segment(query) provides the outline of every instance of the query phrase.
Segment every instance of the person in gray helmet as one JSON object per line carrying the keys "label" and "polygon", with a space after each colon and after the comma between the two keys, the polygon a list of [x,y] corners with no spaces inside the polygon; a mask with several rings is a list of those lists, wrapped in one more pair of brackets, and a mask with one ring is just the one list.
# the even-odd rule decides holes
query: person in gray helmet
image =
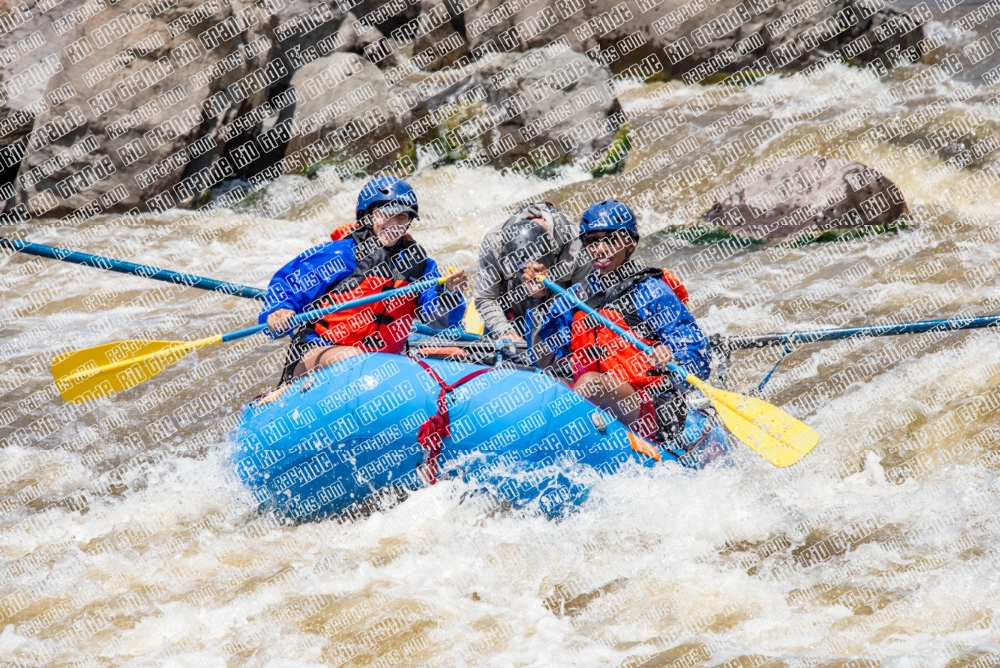
{"label": "person in gray helmet", "polygon": [[581,281],[592,271],[589,259],[581,256],[582,247],[576,225],[564,213],[548,202],[528,204],[506,221],[487,232],[481,245],[474,291],[475,306],[485,326],[485,333],[497,338],[523,341],[525,314],[546,297],[544,287],[533,292],[523,279],[524,270],[534,264],[539,271],[543,266],[549,277],[565,287]]}

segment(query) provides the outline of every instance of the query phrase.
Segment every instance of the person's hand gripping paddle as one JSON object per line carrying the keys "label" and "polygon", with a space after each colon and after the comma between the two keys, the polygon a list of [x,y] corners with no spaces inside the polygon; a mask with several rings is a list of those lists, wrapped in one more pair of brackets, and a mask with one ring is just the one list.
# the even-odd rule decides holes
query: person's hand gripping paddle
{"label": "person's hand gripping paddle", "polygon": [[[714,388],[675,363],[668,363],[667,368],[704,393],[709,399],[728,430],[738,439],[776,466],[783,467],[795,464],[818,444],[819,436],[815,430],[775,406],[756,398]],[[652,354],[652,348],[602,315],[597,311],[571,293],[543,276],[540,281],[546,288],[570,301],[574,306],[592,317],[648,356]]]}

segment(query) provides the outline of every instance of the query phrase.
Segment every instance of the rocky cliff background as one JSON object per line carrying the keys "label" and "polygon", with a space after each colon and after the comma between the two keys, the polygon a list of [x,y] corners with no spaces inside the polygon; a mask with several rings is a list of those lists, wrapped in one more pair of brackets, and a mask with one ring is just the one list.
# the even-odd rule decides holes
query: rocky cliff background
{"label": "rocky cliff background", "polygon": [[[340,176],[382,173],[406,175],[423,165],[457,161],[532,174],[574,161],[601,175],[616,172],[629,149],[680,122],[673,111],[624,114],[618,97],[636,82],[665,81],[687,86],[721,82],[720,90],[741,90],[767,73],[822,67],[827,62],[847,62],[877,74],[919,57],[924,33],[919,12],[903,13],[876,0],[742,0],[621,0],[340,0],[119,0],[4,2],[0,97],[0,196],[5,203],[4,223],[40,216],[82,219],[103,213],[154,212],[218,201],[228,205],[283,174],[314,174],[319,166],[332,166]],[[700,105],[711,109],[714,94],[700,93]]]}

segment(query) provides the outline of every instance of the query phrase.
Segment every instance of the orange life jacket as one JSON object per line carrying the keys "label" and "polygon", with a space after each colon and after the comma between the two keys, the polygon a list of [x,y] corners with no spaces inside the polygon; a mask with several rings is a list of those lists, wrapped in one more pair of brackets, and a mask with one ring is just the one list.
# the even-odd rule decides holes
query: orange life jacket
{"label": "orange life jacket", "polygon": [[[574,314],[570,342],[571,358],[575,381],[585,373],[592,372],[610,373],[622,381],[638,389],[662,383],[662,376],[656,375],[650,376],[646,373],[653,368],[649,363],[646,355],[611,330],[599,324],[583,312],[578,311]],[[599,296],[596,303],[590,303],[601,314],[617,325],[651,346],[661,345],[659,341],[650,335],[649,326],[639,320],[638,316],[633,313],[626,315],[616,310],[604,308],[605,304],[613,303],[628,293],[634,285],[650,278],[659,278],[667,284],[682,303],[686,305],[689,296],[682,283],[670,271],[658,269],[647,269],[619,283]]]}
{"label": "orange life jacket", "polygon": [[359,224],[355,222],[356,223],[349,223],[335,228],[331,235],[331,240],[336,241],[345,239],[352,234],[355,230],[359,229]]}
{"label": "orange life jacket", "polygon": [[[412,293],[379,302],[326,315],[312,325],[313,333],[334,344],[355,346],[369,352],[402,353],[416,316],[419,294]],[[319,308],[406,286],[422,277],[426,270],[426,260],[423,250],[409,235],[404,235],[400,251],[421,258],[401,272],[397,270],[385,249],[379,246],[361,258],[350,275],[340,280],[309,308]],[[354,223],[336,229],[330,236],[335,241],[345,239],[357,229]]]}
{"label": "orange life jacket", "polygon": [[676,276],[670,271],[665,269],[661,269],[661,277],[674,293],[677,298],[686,306],[687,306],[689,299],[689,294],[686,288]]}

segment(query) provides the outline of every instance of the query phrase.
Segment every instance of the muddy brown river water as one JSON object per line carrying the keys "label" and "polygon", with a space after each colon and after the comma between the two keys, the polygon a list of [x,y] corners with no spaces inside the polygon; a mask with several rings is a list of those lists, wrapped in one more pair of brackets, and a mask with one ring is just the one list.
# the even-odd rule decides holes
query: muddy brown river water
{"label": "muddy brown river water", "polygon": [[[559,522],[464,500],[461,482],[442,482],[362,521],[284,526],[257,511],[250,495],[234,478],[227,435],[243,405],[276,380],[284,345],[256,338],[197,352],[148,383],[95,404],[67,405],[56,394],[47,366],[56,352],[127,338],[190,339],[253,324],[259,303],[31,257],[3,255],[0,266],[0,665],[160,666],[461,665],[991,666],[999,663],[1000,559],[1000,337],[993,330],[803,345],[791,352],[767,387],[767,399],[815,427],[822,440],[795,468],[778,469],[738,448],[731,463],[695,473],[670,466],[603,479],[580,510]],[[971,193],[962,180],[1000,170],[1000,88],[982,78],[1000,59],[970,64],[964,48],[1000,25],[993,19],[960,36],[952,22],[978,8],[966,2],[931,25],[938,46],[917,63],[875,81],[842,64],[805,76],[769,76],[628,157],[627,172],[671,154],[664,170],[626,186],[622,175],[601,181],[570,167],[547,180],[451,167],[421,170],[412,180],[426,214],[412,231],[441,262],[473,269],[482,233],[505,218],[504,207],[548,192],[559,203],[611,183],[621,198],[636,197],[646,262],[676,269],[692,295],[691,310],[708,333],[757,333],[1000,312],[1000,186],[988,182]],[[236,211],[169,212],[144,224],[105,216],[71,228],[41,220],[28,227],[30,240],[262,287],[280,265],[348,221],[360,183],[321,174],[317,180],[286,176],[270,187],[264,201],[306,185],[316,191],[306,202],[271,217]],[[694,240],[675,228],[696,225],[706,197],[744,170],[793,152],[848,156],[877,168],[900,186],[911,211],[901,232],[824,244],[733,247]],[[804,118],[809,108],[825,110],[786,129],[673,198],[638,198],[657,177],[695,164],[712,150],[769,119]],[[634,121],[689,108],[704,87],[657,83],[632,86],[622,99]],[[727,383],[741,390],[759,383],[780,350],[734,353]],[[900,102],[879,95],[951,57],[965,68]],[[934,150],[912,144],[959,117],[980,119],[972,134]],[[866,131],[889,118],[919,118],[911,134],[883,144],[858,141]],[[753,114],[714,139],[705,128],[749,104]],[[182,408],[201,396],[219,407],[193,421]],[[868,118],[853,111],[879,99]]]}

